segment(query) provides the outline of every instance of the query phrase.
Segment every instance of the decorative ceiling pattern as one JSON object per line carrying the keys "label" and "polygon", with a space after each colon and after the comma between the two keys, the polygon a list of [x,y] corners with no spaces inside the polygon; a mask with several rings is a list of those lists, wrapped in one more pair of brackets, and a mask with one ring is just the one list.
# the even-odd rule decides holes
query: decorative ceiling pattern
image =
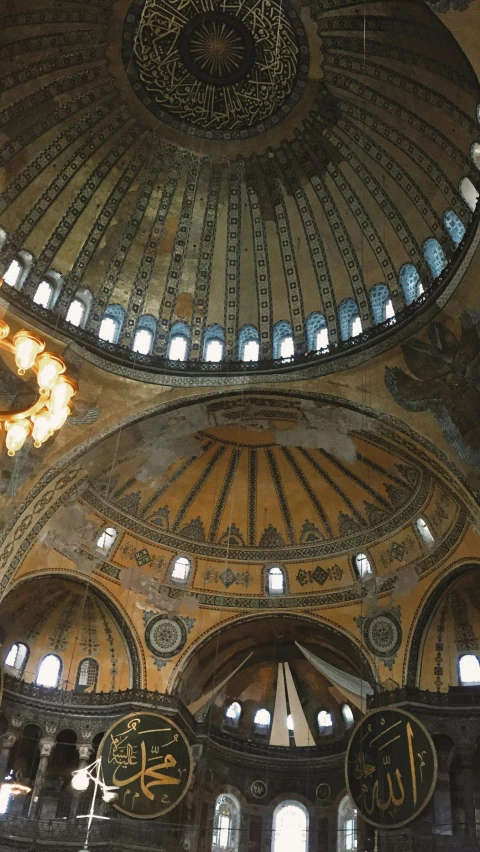
{"label": "decorative ceiling pattern", "polygon": [[[251,323],[259,333],[261,359],[274,356],[273,328],[280,321],[290,322],[298,356],[309,348],[307,317],[318,311],[325,319],[331,348],[341,343],[338,307],[345,298],[356,302],[365,334],[375,325],[370,289],[379,282],[387,284],[397,314],[406,306],[397,273],[404,262],[416,264],[426,289],[433,278],[422,249],[427,237],[439,239],[448,260],[456,248],[445,230],[444,213],[451,208],[467,227],[472,214],[457,190],[463,176],[479,181],[469,152],[479,133],[475,113],[480,91],[471,68],[448,31],[421,0],[358,5],[334,0],[327,6],[312,0],[297,13],[287,4],[255,4],[266,20],[265,50],[279,85],[266,85],[261,110],[246,117],[245,96],[223,108],[219,101],[239,86],[252,84],[254,68],[263,64],[259,44],[250,56],[253,20],[240,21],[229,5],[222,25],[213,6],[203,25],[193,17],[173,39],[167,59],[175,73],[169,117],[155,117],[168,93],[161,80],[160,4],[149,0],[140,30],[126,0],[114,5],[94,1],[38,6],[27,0],[3,19],[5,76],[0,115],[4,144],[0,152],[5,187],[0,199],[0,223],[6,234],[0,265],[4,270],[20,250],[31,254],[31,266],[18,299],[31,299],[44,275],[57,273],[55,297],[49,309],[34,306],[37,315],[93,346],[105,309],[114,304],[124,318],[118,343],[99,346],[106,356],[128,359],[138,319],[147,314],[156,328],[152,358],[165,356],[171,328],[179,320],[188,328],[190,362],[201,361],[206,330],[222,327],[227,360],[237,361],[240,330]],[[72,298],[81,290],[90,304],[85,331],[62,323]],[[178,74],[181,67],[198,79],[187,98]],[[273,19],[277,23],[281,50],[272,47]],[[217,86],[200,79],[202,75],[226,75]],[[171,126],[177,112],[186,132]],[[215,66],[216,56],[229,56],[226,66]],[[230,134],[230,140],[216,141],[214,133]],[[241,72],[243,81],[227,81]]]}

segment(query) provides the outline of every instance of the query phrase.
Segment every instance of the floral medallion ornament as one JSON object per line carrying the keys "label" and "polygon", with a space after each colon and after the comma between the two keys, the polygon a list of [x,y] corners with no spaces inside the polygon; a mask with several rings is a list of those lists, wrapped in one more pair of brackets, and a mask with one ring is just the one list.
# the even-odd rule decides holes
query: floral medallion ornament
{"label": "floral medallion ornament", "polygon": [[155,617],[149,621],[146,627],[145,635],[146,643],[150,650],[155,656],[168,659],[176,655],[185,645],[187,638],[187,630],[182,619],[175,616],[170,616],[162,614]]}
{"label": "floral medallion ornament", "polygon": [[245,138],[264,131],[282,119],[297,102],[304,88],[308,70],[308,49],[305,31],[289,0],[245,0],[241,4],[231,0],[197,0],[174,0],[167,4],[159,0],[134,0],[127,15],[122,38],[122,55],[128,76],[137,95],[154,115],[178,129],[190,134],[215,139]]}
{"label": "floral medallion ornament", "polygon": [[400,621],[400,609],[396,607],[388,611],[377,613],[369,617],[359,617],[355,619],[356,624],[362,631],[365,642],[368,648],[373,655],[381,659],[388,668],[392,667],[394,660],[402,641],[402,631]]}

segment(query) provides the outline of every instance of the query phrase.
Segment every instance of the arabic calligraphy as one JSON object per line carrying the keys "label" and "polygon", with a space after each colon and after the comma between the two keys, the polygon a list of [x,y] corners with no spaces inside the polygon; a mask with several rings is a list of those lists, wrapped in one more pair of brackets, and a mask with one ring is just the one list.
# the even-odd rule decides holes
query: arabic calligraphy
{"label": "arabic calligraphy", "polygon": [[346,779],[350,795],[365,819],[378,828],[397,828],[409,822],[424,808],[433,792],[437,774],[437,763],[434,745],[424,726],[410,713],[396,709],[385,708],[368,714],[353,732],[346,754]]}
{"label": "arabic calligraphy", "polygon": [[287,0],[220,0],[148,0],[142,5],[136,0],[132,6],[135,11],[127,16],[123,38],[125,62],[136,91],[145,90],[149,107],[160,117],[170,117],[195,128],[240,134],[244,131],[260,125],[281,110],[283,115],[298,99],[298,93],[286,109],[287,103],[299,85],[303,86],[308,70],[308,48],[303,26]]}
{"label": "arabic calligraphy", "polygon": [[115,723],[106,734],[100,748],[105,783],[118,788],[118,803],[114,806],[123,813],[140,818],[152,818],[168,812],[180,802],[189,787],[192,768],[190,749],[182,732],[171,720],[156,713],[142,712],[124,717]]}

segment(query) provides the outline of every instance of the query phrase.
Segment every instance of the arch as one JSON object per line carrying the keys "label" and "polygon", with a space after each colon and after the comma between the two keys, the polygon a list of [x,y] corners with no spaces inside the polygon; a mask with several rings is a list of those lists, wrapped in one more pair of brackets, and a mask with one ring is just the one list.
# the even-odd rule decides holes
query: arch
{"label": "arch", "polygon": [[329,338],[327,324],[324,315],[318,312],[312,312],[307,319],[306,323],[307,333],[307,343],[308,351],[319,351],[329,349]]}
{"label": "arch", "polygon": [[229,725],[234,725],[235,727],[239,723],[242,711],[242,707],[238,701],[233,701],[227,708],[225,712],[225,719]]}
{"label": "arch", "polygon": [[395,315],[389,289],[385,283],[377,283],[370,290],[370,299],[373,316],[376,323],[379,324],[386,320],[394,317]]}
{"label": "arch", "polygon": [[446,258],[440,243],[435,238],[431,237],[426,240],[423,245],[423,251],[425,259],[431,271],[433,278],[436,279],[441,275],[447,264]]}
{"label": "arch", "polygon": [[103,314],[98,331],[98,335],[99,339],[114,344],[118,343],[124,322],[125,314],[124,308],[118,304],[112,304],[107,307]]}
{"label": "arch", "polygon": [[174,559],[171,565],[169,574],[172,581],[179,584],[186,585],[189,581],[191,575],[192,563],[190,559],[184,555],[180,555]]}
{"label": "arch", "polygon": [[273,355],[274,359],[287,359],[293,357],[295,353],[295,350],[292,327],[290,322],[282,320],[275,324],[273,331]]}
{"label": "arch", "polygon": [[86,287],[77,291],[69,305],[65,317],[66,321],[76,327],[84,328],[87,322],[92,302],[92,294]]}
{"label": "arch", "polygon": [[40,281],[32,298],[34,303],[46,309],[52,309],[63,286],[63,278],[58,272],[51,271],[45,274]]}
{"label": "arch", "polygon": [[306,807],[298,801],[292,800],[286,800],[277,805],[273,814],[271,852],[307,852],[308,848],[309,816]]}
{"label": "arch", "polygon": [[138,319],[132,341],[132,351],[141,355],[149,355],[152,353],[157,333],[157,321],[153,315],[145,314]]}
{"label": "arch", "polygon": [[240,824],[240,806],[236,798],[231,793],[222,793],[216,798],[213,823],[212,846],[212,850],[222,850],[222,852],[236,852],[239,844]]}
{"label": "arch", "polygon": [[446,231],[452,240],[456,247],[461,243],[466,232],[466,227],[454,211],[450,209],[444,213],[444,224]]}
{"label": "arch", "polygon": [[266,590],[268,595],[282,595],[286,593],[286,573],[284,568],[280,565],[275,564],[268,568],[266,574]]}
{"label": "arch", "polygon": [[348,793],[341,800],[338,808],[337,827],[337,852],[354,852],[357,848],[357,811]]}
{"label": "arch", "polygon": [[360,552],[354,555],[353,562],[356,573],[359,578],[363,578],[373,573],[371,561],[365,552]]}
{"label": "arch", "polygon": [[27,645],[21,642],[12,644],[6,656],[4,665],[14,670],[16,674],[21,674],[25,667],[29,654],[29,649]]}
{"label": "arch", "polygon": [[458,661],[458,676],[460,685],[471,685],[480,686],[480,657],[474,654],[470,653],[461,656]]}
{"label": "arch", "polygon": [[92,658],[86,658],[81,660],[77,668],[76,687],[93,687],[92,691],[95,691],[97,685],[99,669],[98,662]]}
{"label": "arch", "polygon": [[222,361],[224,357],[225,347],[225,339],[223,327],[217,324],[212,324],[205,329],[203,340],[203,360],[208,362],[217,363]]}
{"label": "arch", "polygon": [[118,531],[113,527],[108,526],[103,529],[97,538],[96,543],[97,547],[102,550],[106,553],[110,552],[118,536]]}
{"label": "arch", "polygon": [[265,731],[269,728],[271,720],[271,714],[269,710],[265,708],[260,708],[255,712],[254,719],[254,725],[258,730]]}
{"label": "arch", "polygon": [[340,304],[338,310],[338,314],[341,338],[343,342],[362,333],[362,325],[357,304],[352,298],[346,298]]}
{"label": "arch", "polygon": [[33,261],[33,256],[27,251],[21,250],[11,262],[3,274],[3,282],[14,289],[21,290],[26,279],[30,271]]}
{"label": "arch", "polygon": [[188,359],[190,342],[190,328],[185,322],[177,321],[171,327],[169,337],[167,352],[167,359],[175,361],[185,361]]}
{"label": "arch", "polygon": [[406,303],[408,305],[412,304],[424,291],[419,274],[415,266],[410,263],[404,263],[400,269],[399,274],[399,282],[403,292]]}
{"label": "arch", "polygon": [[461,180],[459,185],[459,189],[462,196],[465,201],[472,211],[475,211],[477,205],[479,194],[478,190],[469,178],[465,176]]}
{"label": "arch", "polygon": [[259,360],[260,344],[260,340],[258,330],[252,325],[246,324],[240,329],[238,335],[238,356],[239,360],[247,362],[255,362]]}
{"label": "arch", "polygon": [[330,734],[333,729],[333,721],[331,713],[325,709],[321,709],[317,714],[317,722],[318,730],[321,735]]}
{"label": "arch", "polygon": [[62,662],[60,657],[54,654],[47,654],[42,658],[37,671],[35,679],[35,685],[53,688],[58,688],[62,670]]}

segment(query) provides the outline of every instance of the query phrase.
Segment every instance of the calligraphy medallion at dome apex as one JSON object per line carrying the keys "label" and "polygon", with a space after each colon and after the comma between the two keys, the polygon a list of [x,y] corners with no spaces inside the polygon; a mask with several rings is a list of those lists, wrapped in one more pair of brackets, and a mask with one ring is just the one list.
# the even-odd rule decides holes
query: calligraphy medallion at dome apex
{"label": "calligraphy medallion at dome apex", "polygon": [[122,58],[130,81],[137,95],[150,112],[178,130],[213,139],[241,139],[261,133],[281,121],[299,100],[307,78],[309,55],[306,33],[294,7],[286,0],[246,0],[241,4],[228,0],[222,0],[221,4],[206,0],[197,3],[174,0],[167,4],[154,0],[134,0],[126,17],[122,37]]}

